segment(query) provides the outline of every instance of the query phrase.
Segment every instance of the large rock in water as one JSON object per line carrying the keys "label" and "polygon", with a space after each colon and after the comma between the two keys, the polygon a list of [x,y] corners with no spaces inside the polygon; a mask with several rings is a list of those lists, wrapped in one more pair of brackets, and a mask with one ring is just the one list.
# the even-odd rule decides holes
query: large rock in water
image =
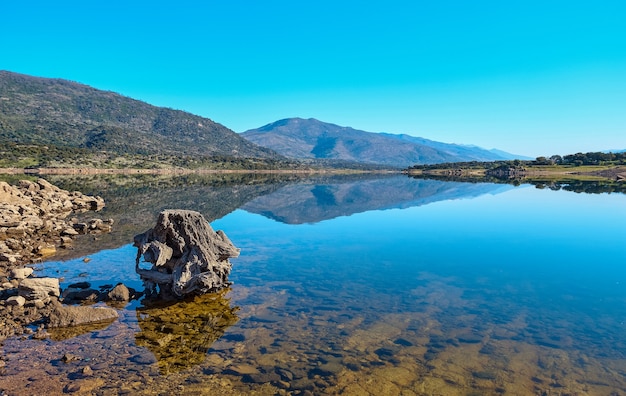
{"label": "large rock in water", "polygon": [[[215,232],[204,217],[198,212],[186,210],[166,210],[160,213],[155,227],[134,237],[134,244],[138,249],[136,264],[136,271],[151,289],[158,285],[161,292],[180,296],[212,292],[219,290],[229,285],[228,276],[232,266],[228,259],[239,255],[239,251],[222,231]],[[142,269],[139,265],[142,255],[146,262],[152,263],[152,269]]]}

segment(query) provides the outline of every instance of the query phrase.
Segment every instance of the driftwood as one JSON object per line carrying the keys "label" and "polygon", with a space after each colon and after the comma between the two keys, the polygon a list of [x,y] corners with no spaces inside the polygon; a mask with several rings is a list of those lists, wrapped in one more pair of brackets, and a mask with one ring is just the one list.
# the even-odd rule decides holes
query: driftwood
{"label": "driftwood", "polygon": [[[136,261],[136,271],[146,284],[148,291],[156,291],[157,285],[160,292],[170,294],[180,297],[191,294],[197,294],[217,291],[231,284],[227,279],[232,266],[228,259],[239,255],[239,251],[222,231],[215,232],[204,217],[199,212],[184,210],[166,210],[160,213],[155,227],[134,237],[134,244],[138,249]],[[151,269],[140,268],[140,260],[143,255],[144,261],[153,264]]]}

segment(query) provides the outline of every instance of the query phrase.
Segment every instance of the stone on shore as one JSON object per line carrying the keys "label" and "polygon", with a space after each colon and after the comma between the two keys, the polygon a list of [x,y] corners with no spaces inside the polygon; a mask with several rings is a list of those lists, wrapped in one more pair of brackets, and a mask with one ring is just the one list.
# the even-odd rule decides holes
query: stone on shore
{"label": "stone on shore", "polygon": [[16,268],[11,270],[10,274],[10,278],[20,280],[27,278],[34,272],[33,268],[27,267],[23,267],[25,268]]}
{"label": "stone on shore", "polygon": [[116,310],[111,308],[103,307],[75,306],[65,306],[58,303],[56,305],[48,318],[47,327],[50,328],[55,328],[75,326],[94,323],[112,321],[118,318],[118,314]]}
{"label": "stone on shore", "polygon": [[6,301],[6,304],[9,306],[20,306],[18,307],[24,306],[25,302],[26,304],[26,300],[24,297],[20,296],[11,296],[13,297],[9,297]]}
{"label": "stone on shore", "polygon": [[114,301],[125,302],[130,300],[130,292],[128,288],[123,284],[119,283],[109,292],[107,296],[110,301]]}
{"label": "stone on shore", "polygon": [[43,300],[51,296],[60,296],[60,290],[59,279],[55,278],[28,278],[21,281],[18,288],[18,294],[28,300]]}
{"label": "stone on shore", "polygon": [[[158,284],[159,291],[179,297],[191,294],[198,294],[217,291],[229,285],[228,276],[232,266],[228,259],[239,255],[239,251],[222,231],[215,232],[204,217],[198,212],[186,210],[166,210],[160,213],[155,227],[134,237],[134,244],[138,249],[136,264],[136,271],[141,277],[150,289],[155,289]],[[138,267],[142,256],[145,261],[152,264],[151,270]]]}

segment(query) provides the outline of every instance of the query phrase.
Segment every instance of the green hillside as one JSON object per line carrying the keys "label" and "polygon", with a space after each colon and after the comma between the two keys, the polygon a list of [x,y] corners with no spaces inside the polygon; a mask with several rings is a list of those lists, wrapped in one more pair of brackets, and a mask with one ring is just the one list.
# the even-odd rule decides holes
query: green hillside
{"label": "green hillside", "polygon": [[193,158],[203,161],[210,157],[235,158],[253,158],[280,160],[281,156],[271,150],[253,144],[227,128],[208,119],[178,110],[158,107],[111,92],[98,90],[88,86],[64,80],[34,77],[0,70],[0,146],[7,147],[30,145],[39,149],[52,147],[57,151],[83,155],[94,152],[134,156],[155,156]]}

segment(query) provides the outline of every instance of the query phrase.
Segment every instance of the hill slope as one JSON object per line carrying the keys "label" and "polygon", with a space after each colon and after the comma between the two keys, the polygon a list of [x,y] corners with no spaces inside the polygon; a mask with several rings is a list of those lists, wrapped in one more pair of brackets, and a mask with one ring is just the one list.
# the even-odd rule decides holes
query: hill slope
{"label": "hill slope", "polygon": [[290,118],[274,122],[257,129],[250,130],[242,133],[245,138],[261,146],[269,148],[290,158],[314,158],[337,159],[402,167],[418,164],[428,164],[463,161],[482,161],[501,160],[505,158],[498,154],[478,147],[442,143],[406,135],[397,135],[362,131],[323,122],[313,119]]}
{"label": "hill slope", "polygon": [[158,107],[111,92],[98,90],[88,86],[64,80],[33,77],[0,70],[0,144],[11,143],[74,147],[130,154],[154,154],[204,156],[220,156],[262,158],[279,158],[275,152],[251,143],[229,129],[208,119],[177,110]]}

